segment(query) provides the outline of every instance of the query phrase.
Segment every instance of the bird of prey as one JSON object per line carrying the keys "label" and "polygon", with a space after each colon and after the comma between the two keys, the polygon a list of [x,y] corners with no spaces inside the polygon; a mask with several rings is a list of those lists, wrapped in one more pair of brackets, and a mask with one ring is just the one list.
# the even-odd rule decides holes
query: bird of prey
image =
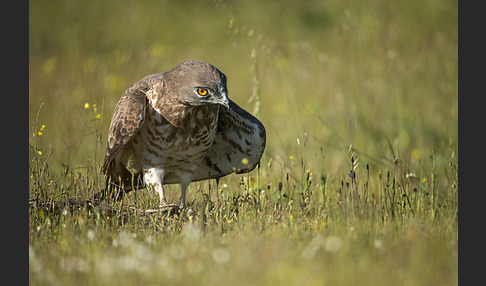
{"label": "bird of prey", "polygon": [[[250,172],[258,165],[266,144],[266,130],[261,122],[227,97],[227,77],[214,66],[206,62],[198,61],[185,61],[170,71],[146,76],[127,89],[121,97],[114,110],[109,130],[107,147],[102,171],[107,175],[106,188],[102,196],[108,195],[119,200],[127,192],[145,187],[156,192],[160,199],[159,209],[184,208],[187,187],[191,182],[222,177],[231,173],[243,173]],[[164,184],[181,184],[180,205],[168,203],[165,197]]]}

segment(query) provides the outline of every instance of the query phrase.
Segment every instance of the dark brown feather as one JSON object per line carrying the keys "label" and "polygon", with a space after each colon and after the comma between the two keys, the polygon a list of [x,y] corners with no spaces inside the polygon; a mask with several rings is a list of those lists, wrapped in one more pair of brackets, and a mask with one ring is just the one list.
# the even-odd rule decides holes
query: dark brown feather
{"label": "dark brown feather", "polygon": [[203,180],[221,177],[233,173],[246,173],[251,171],[258,165],[266,145],[266,132],[264,126],[259,120],[230,100],[230,109],[220,108],[218,126],[216,137],[205,158],[197,170],[193,181]]}
{"label": "dark brown feather", "polygon": [[131,86],[130,88],[126,90],[115,107],[112,117],[108,137],[108,143],[102,170],[106,175],[111,164],[117,155],[136,133],[144,122],[147,105],[147,98],[145,94],[154,84],[163,80],[164,73],[157,73],[145,77]]}

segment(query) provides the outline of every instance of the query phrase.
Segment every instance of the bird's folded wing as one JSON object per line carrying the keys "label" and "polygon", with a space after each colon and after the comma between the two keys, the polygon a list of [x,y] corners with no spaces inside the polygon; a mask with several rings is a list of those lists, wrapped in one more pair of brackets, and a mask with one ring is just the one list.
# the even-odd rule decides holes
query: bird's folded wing
{"label": "bird's folded wing", "polygon": [[193,181],[196,181],[221,177],[233,173],[245,173],[251,171],[258,165],[264,150],[266,142],[266,132],[262,123],[249,113],[230,100],[229,109],[223,108],[219,108],[219,117],[216,137],[206,156],[196,172]]}
{"label": "bird's folded wing", "polygon": [[124,93],[115,107],[111,121],[108,137],[108,143],[102,171],[106,174],[110,165],[116,156],[136,133],[144,122],[147,103],[146,91],[156,83],[162,81],[164,74],[162,73],[148,75],[128,88]]}

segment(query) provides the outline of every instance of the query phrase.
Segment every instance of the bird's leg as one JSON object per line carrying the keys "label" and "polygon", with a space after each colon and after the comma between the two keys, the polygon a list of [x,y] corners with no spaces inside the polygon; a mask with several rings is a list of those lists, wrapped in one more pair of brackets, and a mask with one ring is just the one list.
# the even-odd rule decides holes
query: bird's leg
{"label": "bird's leg", "polygon": [[186,191],[188,186],[190,182],[190,180],[188,181],[183,179],[181,183],[181,192],[180,203],[180,207],[184,209],[186,206],[185,199],[186,195]]}
{"label": "bird's leg", "polygon": [[178,207],[177,205],[169,204],[166,200],[163,189],[163,180],[165,173],[163,169],[157,168],[149,168],[151,169],[146,169],[144,172],[144,179],[145,183],[150,190],[154,190],[159,196],[160,199],[159,208],[163,208],[162,209]]}

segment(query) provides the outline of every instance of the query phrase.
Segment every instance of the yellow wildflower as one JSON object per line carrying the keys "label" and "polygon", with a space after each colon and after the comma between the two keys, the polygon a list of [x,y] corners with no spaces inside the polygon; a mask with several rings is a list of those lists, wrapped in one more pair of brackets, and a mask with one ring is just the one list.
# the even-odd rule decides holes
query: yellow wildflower
{"label": "yellow wildflower", "polygon": [[90,106],[89,103],[86,102],[84,105],[85,110],[86,109],[89,109]]}

